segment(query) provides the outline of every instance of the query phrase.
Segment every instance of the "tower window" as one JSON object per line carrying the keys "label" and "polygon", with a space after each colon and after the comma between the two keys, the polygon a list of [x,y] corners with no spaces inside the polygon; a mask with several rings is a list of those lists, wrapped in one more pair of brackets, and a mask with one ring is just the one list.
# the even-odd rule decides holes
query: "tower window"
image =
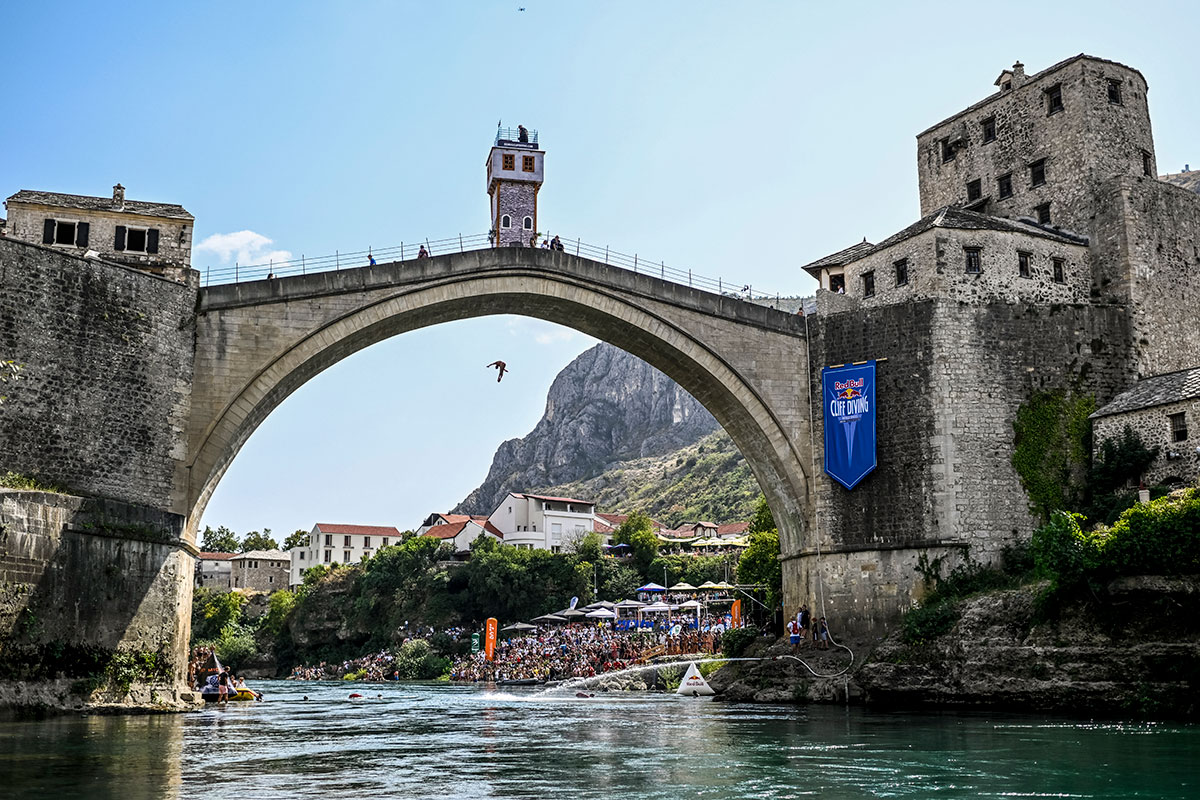
{"label": "tower window", "polygon": [[1053,281],[1057,283],[1065,283],[1065,261],[1061,258],[1052,258]]}
{"label": "tower window", "polygon": [[1152,160],[1150,152],[1146,150],[1141,150],[1142,160],[1142,164],[1143,174],[1146,176],[1152,176],[1153,172],[1152,165]]}
{"label": "tower window", "polygon": [[512,154],[502,154],[502,168],[505,170],[515,170],[515,156]]}
{"label": "tower window", "polygon": [[939,144],[942,162],[944,163],[955,160],[955,148],[950,144],[950,140],[948,137],[940,140]]}
{"label": "tower window", "polygon": [[1030,185],[1035,187],[1045,184],[1046,180],[1045,169],[1045,163],[1046,159],[1040,159],[1029,164],[1030,176]]}
{"label": "tower window", "polygon": [[1013,194],[1012,181],[1012,173],[998,177],[998,195],[1000,199],[1011,198]]}
{"label": "tower window", "polygon": [[981,273],[981,248],[977,247],[964,247],[965,261],[965,272],[969,274],[977,274]]}
{"label": "tower window", "polygon": [[975,179],[967,183],[967,198],[968,202],[972,202],[978,200],[982,197],[981,179]]}
{"label": "tower window", "polygon": [[1188,438],[1188,434],[1184,412],[1168,415],[1171,429],[1171,442],[1180,442],[1184,441]]}
{"label": "tower window", "polygon": [[1035,207],[1034,209],[1038,223],[1043,225],[1047,225],[1051,223],[1050,203],[1044,203]]}
{"label": "tower window", "polygon": [[894,262],[895,276],[895,286],[903,286],[908,284],[908,259],[904,258]]}
{"label": "tower window", "polygon": [[511,219],[509,215],[502,215],[500,222],[500,227],[503,229],[507,229],[511,227]]}
{"label": "tower window", "polygon": [[996,118],[993,116],[985,119],[981,122],[982,135],[984,144],[996,140]]}
{"label": "tower window", "polygon": [[1027,252],[1018,252],[1018,273],[1020,278],[1031,278],[1031,254]]}
{"label": "tower window", "polygon": [[1061,84],[1056,84],[1046,90],[1047,110],[1047,115],[1049,116],[1064,110],[1064,105],[1062,95],[1062,89]]}
{"label": "tower window", "polygon": [[1118,79],[1107,79],[1107,95],[1109,104],[1122,104],[1121,83]]}
{"label": "tower window", "polygon": [[525,216],[523,220],[523,229],[529,231],[533,230],[533,221],[531,216]]}
{"label": "tower window", "polygon": [[534,156],[523,156],[523,164],[522,168],[524,172],[535,172],[535,160]]}
{"label": "tower window", "polygon": [[862,274],[863,297],[867,298],[875,296],[875,278],[874,271],[870,271]]}

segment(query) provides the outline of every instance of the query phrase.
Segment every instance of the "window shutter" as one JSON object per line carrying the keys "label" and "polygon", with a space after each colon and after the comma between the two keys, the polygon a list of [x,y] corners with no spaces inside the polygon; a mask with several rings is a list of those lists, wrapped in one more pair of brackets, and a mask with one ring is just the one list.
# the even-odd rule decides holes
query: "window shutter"
{"label": "window shutter", "polygon": [[54,219],[46,219],[44,225],[43,244],[53,244],[55,236],[56,222]]}
{"label": "window shutter", "polygon": [[126,244],[126,226],[116,226],[114,245],[114,249],[117,251],[124,251]]}
{"label": "window shutter", "polygon": [[79,247],[87,247],[89,243],[89,239],[90,223],[86,222],[81,222],[77,224],[77,230],[76,245]]}
{"label": "window shutter", "polygon": [[159,235],[159,229],[148,229],[147,236],[146,252],[152,254],[158,253]]}

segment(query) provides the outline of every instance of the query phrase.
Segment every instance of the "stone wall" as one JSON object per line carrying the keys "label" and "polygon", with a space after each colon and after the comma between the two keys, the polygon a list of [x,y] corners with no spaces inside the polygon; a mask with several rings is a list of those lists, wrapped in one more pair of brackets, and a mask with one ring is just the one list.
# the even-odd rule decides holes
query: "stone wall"
{"label": "stone wall", "polygon": [[[1147,84],[1138,71],[1110,61],[1085,56],[1073,58],[1044,70],[1009,92],[999,92],[917,135],[921,212],[923,216],[945,205],[967,203],[967,182],[980,179],[986,213],[1010,218],[1031,217],[1039,204],[1051,202],[1051,224],[1082,234],[1092,235],[1097,181],[1116,176],[1143,175],[1142,151],[1149,153],[1151,174],[1155,174],[1154,150],[1146,96]],[[1048,114],[1046,89],[1060,86],[1064,110]],[[1033,186],[1029,164],[1045,158],[1045,184]],[[963,141],[951,161],[943,161],[941,143],[946,137]],[[1012,197],[999,198],[998,177],[1012,175]],[[1120,81],[1121,103],[1109,103],[1108,79]],[[994,141],[984,142],[982,121],[994,117],[996,130]]]}
{"label": "stone wall", "polygon": [[[528,246],[532,235],[537,231],[537,219],[536,204],[538,185],[531,183],[511,181],[500,181],[495,190],[498,209],[496,218],[498,246],[505,247],[513,245]],[[511,228],[500,228],[500,218],[507,213],[511,219]],[[525,230],[522,225],[525,216],[532,217],[533,230]]]}
{"label": "stone wall", "polygon": [[[1120,438],[1126,425],[1130,426],[1148,448],[1160,447],[1158,457],[1142,478],[1147,485],[1181,482],[1186,485],[1200,485],[1200,399],[1191,399],[1183,401],[1100,417],[1094,421],[1093,433],[1094,447],[1097,451],[1104,440]],[[1174,441],[1170,416],[1183,413],[1188,438],[1181,441]]]}
{"label": "stone wall", "polygon": [[75,257],[38,245],[0,238],[0,359],[13,359],[24,366],[20,381],[5,388],[9,399],[0,415],[0,473],[12,471],[83,493],[185,513],[183,503],[186,484],[186,428],[189,415],[194,339],[196,288],[123,267]]}
{"label": "stone wall", "polygon": [[51,493],[0,489],[0,654],[0,699],[13,696],[4,686],[18,680],[31,685],[95,677],[116,652],[158,655],[163,666],[157,681],[169,692],[183,691],[191,607],[193,559],[181,538],[185,523],[181,516],[123,503]]}
{"label": "stone wall", "polygon": [[[1038,523],[1011,462],[1015,418],[1019,407],[1037,391],[1068,388],[1094,396],[1101,405],[1125,387],[1130,378],[1127,313],[1117,306],[998,303],[980,305],[930,300],[854,310],[815,319],[812,384],[819,387],[821,365],[885,358],[877,367],[877,468],[853,490],[846,490],[821,472],[816,477],[820,568],[816,540],[797,550],[784,550],[785,585],[796,589],[785,601],[789,612],[803,602],[813,605],[822,592],[839,629],[869,631],[891,622],[923,592],[923,583],[916,567],[921,554],[946,558],[942,571],[951,569],[962,558],[994,563],[1007,545],[1026,540]],[[814,408],[818,454],[823,434],[822,410]]]}

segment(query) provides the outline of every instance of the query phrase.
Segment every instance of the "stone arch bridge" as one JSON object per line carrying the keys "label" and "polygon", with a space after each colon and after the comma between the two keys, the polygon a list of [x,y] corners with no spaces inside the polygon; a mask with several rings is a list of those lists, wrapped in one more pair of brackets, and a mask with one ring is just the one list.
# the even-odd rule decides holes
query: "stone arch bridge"
{"label": "stone arch bridge", "polygon": [[726,295],[718,295],[561,252],[523,248],[498,248],[336,271],[213,286],[199,289],[186,470],[177,509],[186,516],[191,537],[213,490],[245,441],[277,405],[316,374],[355,352],[399,333],[454,320],[494,314],[519,314],[562,324],[618,346],[663,371],[700,401],[725,428],[746,459],[775,513],[784,553],[799,551],[808,540],[812,515],[807,343],[803,318]]}

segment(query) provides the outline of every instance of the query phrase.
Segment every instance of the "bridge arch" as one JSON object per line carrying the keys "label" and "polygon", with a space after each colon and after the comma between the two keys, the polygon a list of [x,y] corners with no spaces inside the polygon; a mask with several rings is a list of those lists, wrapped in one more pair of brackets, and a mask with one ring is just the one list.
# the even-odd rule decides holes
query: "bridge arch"
{"label": "bridge arch", "polygon": [[184,511],[192,538],[214,488],[252,433],[283,400],[317,374],[359,350],[402,333],[455,320],[499,314],[530,316],[573,328],[638,356],[676,381],[711,412],[741,450],[775,514],[785,552],[794,551],[807,537],[811,513],[806,385],[808,367],[802,330],[789,315],[560,253],[503,248],[339,272],[209,288],[201,291]]}

